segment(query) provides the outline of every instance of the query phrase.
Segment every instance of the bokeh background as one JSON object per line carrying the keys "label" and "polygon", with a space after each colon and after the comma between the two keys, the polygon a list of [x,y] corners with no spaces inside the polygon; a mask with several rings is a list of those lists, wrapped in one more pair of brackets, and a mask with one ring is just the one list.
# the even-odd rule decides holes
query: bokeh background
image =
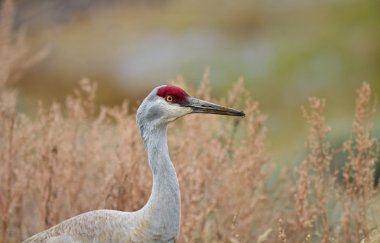
{"label": "bokeh background", "polygon": [[[154,86],[167,83],[181,75],[190,84],[195,85],[199,83],[205,70],[209,68],[213,96],[224,97],[235,81],[242,77],[255,100],[259,101],[261,108],[268,116],[267,120],[269,148],[275,161],[282,162],[293,160],[302,153],[306,136],[306,126],[300,107],[307,104],[309,96],[317,96],[327,99],[327,122],[332,128],[334,139],[339,141],[347,138],[352,122],[356,90],[363,81],[369,82],[374,92],[380,95],[380,1],[333,0],[311,1],[284,0],[280,1],[214,0],[16,0],[15,28],[26,30],[25,38],[32,51],[45,50],[46,57],[25,72],[12,85],[19,90],[20,110],[33,113],[39,100],[46,102],[61,101],[77,87],[78,80],[85,77],[99,83],[97,102],[108,105],[119,104],[127,98],[134,107]],[[374,123],[380,124],[378,115]],[[378,124],[375,129],[380,134]]]}

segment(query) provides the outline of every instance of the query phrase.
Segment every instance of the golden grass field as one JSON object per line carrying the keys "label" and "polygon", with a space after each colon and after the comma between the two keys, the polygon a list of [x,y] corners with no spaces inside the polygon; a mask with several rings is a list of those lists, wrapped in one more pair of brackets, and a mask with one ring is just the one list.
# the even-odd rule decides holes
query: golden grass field
{"label": "golden grass field", "polygon": [[[181,188],[182,216],[180,242],[380,242],[380,200],[373,176],[380,146],[377,139],[372,134],[372,118],[375,112],[376,102],[370,86],[365,83],[358,88],[351,135],[338,149],[332,147],[327,137],[330,130],[324,117],[326,101],[312,96],[302,112],[310,130],[305,138],[306,152],[302,163],[295,166],[271,161],[266,138],[266,118],[261,111],[258,104],[245,89],[243,82],[237,82],[228,96],[218,103],[244,110],[247,115],[245,119],[231,119],[223,117],[193,115],[180,120],[169,128],[169,144],[171,156],[179,178]],[[31,54],[23,42],[23,34],[12,32],[12,1],[6,0],[3,6],[0,28],[0,242],[18,242],[65,219],[86,211],[103,208],[132,211],[141,208],[149,198],[151,187],[151,177],[144,149],[135,122],[135,114],[129,109],[128,101],[114,108],[95,104],[97,84],[85,79],[80,81],[77,90],[62,103],[41,104],[34,115],[23,114],[18,109],[18,93],[8,86],[22,71],[40,58],[40,54]],[[199,88],[186,87],[186,82],[177,79],[176,84],[186,88],[193,96],[210,100],[209,78],[206,72]],[[347,154],[344,163],[337,164],[336,155],[340,150]]]}

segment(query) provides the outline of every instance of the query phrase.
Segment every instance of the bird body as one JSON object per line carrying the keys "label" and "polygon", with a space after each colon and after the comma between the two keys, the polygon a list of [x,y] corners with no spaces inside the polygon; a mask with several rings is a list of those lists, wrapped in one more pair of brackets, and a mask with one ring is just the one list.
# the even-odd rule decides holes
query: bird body
{"label": "bird body", "polygon": [[179,235],[180,227],[180,194],[179,185],[174,166],[170,159],[167,142],[167,124],[185,115],[192,113],[211,113],[224,115],[243,116],[244,113],[190,97],[186,92],[176,86],[161,86],[154,89],[144,100],[138,109],[136,121],[148,155],[148,160],[153,176],[152,192],[146,206],[135,212],[127,212],[111,210],[97,210],[84,213],[66,220],[51,228],[35,235],[24,241],[24,243],[39,242],[47,242],[51,243],[66,242],[175,242]]}
{"label": "bird body", "polygon": [[96,210],[81,214],[72,218],[68,219],[53,227],[45,231],[35,235],[25,241],[26,242],[47,242],[51,243],[66,242],[79,242],[83,243],[92,242],[174,242],[177,236],[177,232],[169,231],[162,227],[151,224],[155,221],[148,215],[144,215],[139,211],[130,213],[113,210]]}

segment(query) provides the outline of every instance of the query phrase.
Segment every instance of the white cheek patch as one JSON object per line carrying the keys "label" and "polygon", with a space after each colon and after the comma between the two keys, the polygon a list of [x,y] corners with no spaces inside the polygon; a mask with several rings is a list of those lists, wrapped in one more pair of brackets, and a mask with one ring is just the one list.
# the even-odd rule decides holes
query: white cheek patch
{"label": "white cheek patch", "polygon": [[163,104],[167,113],[166,117],[171,121],[188,114],[192,112],[192,109],[188,107],[182,107],[174,104],[170,104],[166,102]]}
{"label": "white cheek patch", "polygon": [[175,105],[172,105],[168,104],[168,113],[170,117],[175,117],[175,118],[183,116],[188,114],[192,112],[192,109],[188,107],[183,107]]}

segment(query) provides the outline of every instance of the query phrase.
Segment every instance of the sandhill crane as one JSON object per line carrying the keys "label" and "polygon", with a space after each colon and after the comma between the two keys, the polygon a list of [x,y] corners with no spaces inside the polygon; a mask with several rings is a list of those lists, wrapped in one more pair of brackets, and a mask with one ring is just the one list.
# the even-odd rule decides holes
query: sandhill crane
{"label": "sandhill crane", "polygon": [[47,230],[37,234],[23,242],[151,242],[175,242],[179,235],[180,225],[180,190],[175,170],[169,156],[167,141],[167,124],[176,119],[191,113],[207,113],[234,116],[245,116],[243,112],[228,108],[191,97],[181,88],[174,86],[159,86],[152,91],[143,101],[137,111],[137,124],[148,155],[148,160],[153,176],[153,183],[151,195],[146,205],[136,212],[126,212],[111,210],[97,210],[84,213],[66,220]]}

